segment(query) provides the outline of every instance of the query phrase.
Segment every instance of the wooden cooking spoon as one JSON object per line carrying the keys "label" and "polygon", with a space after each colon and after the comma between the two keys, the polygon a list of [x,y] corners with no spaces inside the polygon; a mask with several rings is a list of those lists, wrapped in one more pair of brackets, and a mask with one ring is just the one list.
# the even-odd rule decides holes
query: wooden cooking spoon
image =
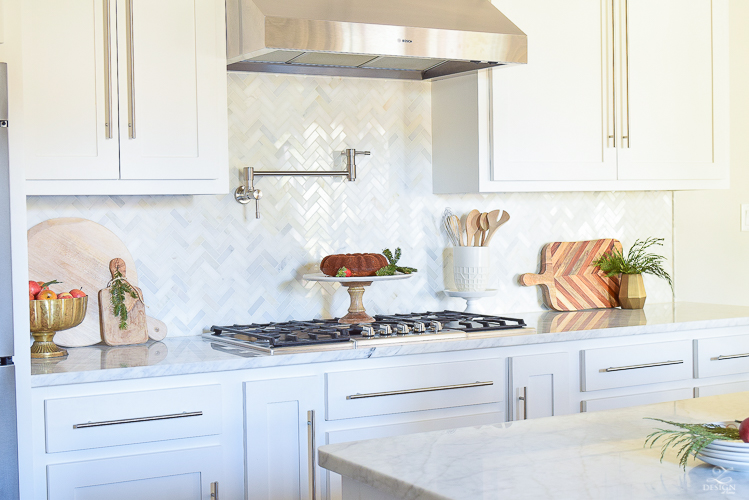
{"label": "wooden cooking spoon", "polygon": [[466,246],[474,246],[474,242],[473,240],[478,230],[478,220],[480,216],[480,212],[475,209],[470,211],[466,219],[466,229],[467,239]]}
{"label": "wooden cooking spoon", "polygon": [[489,226],[488,213],[481,213],[479,220],[479,228],[481,232],[480,246],[485,246],[484,244],[487,233]]}
{"label": "wooden cooking spoon", "polygon": [[[484,246],[488,246],[491,240],[497,229],[506,223],[510,219],[510,215],[505,211],[497,210],[488,213],[489,230],[484,241]],[[497,218],[499,215],[501,211],[501,217]]]}

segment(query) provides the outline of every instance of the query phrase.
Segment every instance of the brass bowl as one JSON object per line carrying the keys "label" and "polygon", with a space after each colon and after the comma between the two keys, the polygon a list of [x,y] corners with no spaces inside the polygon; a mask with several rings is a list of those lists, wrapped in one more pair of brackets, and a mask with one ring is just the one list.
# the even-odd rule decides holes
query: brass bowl
{"label": "brass bowl", "polygon": [[30,301],[30,328],[34,342],[31,348],[31,358],[50,358],[66,356],[67,351],[58,347],[52,340],[56,332],[70,329],[80,325],[85,318],[87,309],[88,296],[79,298],[48,300],[38,300]]}

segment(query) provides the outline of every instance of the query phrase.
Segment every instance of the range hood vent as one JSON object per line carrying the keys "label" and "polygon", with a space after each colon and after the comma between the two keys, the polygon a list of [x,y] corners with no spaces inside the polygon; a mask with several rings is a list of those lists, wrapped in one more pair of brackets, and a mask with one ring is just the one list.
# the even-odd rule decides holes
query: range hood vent
{"label": "range hood vent", "polygon": [[226,0],[228,70],[321,75],[375,77],[398,79],[425,80],[496,66],[527,63],[527,36],[487,0]]}

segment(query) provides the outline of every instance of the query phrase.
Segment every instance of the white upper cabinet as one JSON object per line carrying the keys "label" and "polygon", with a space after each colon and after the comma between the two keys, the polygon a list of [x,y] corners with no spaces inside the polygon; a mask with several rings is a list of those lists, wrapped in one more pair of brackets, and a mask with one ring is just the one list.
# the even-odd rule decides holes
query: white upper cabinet
{"label": "white upper cabinet", "polygon": [[628,190],[726,188],[728,184],[728,0],[493,0],[494,4],[528,35],[528,64],[484,71],[432,83],[434,193],[479,192]]}
{"label": "white upper cabinet", "polygon": [[718,111],[726,105],[727,93],[718,87],[719,92],[713,92],[714,71],[720,71],[728,54],[723,43],[716,43],[717,50],[713,50],[713,37],[727,36],[727,27],[713,31],[713,3],[719,6],[724,2],[707,0],[628,0],[621,3],[621,42],[617,54],[621,61],[621,131],[622,141],[619,150],[619,179],[721,179],[726,172],[722,167],[726,162],[727,145],[720,143],[728,135]]}
{"label": "white upper cabinet", "polygon": [[76,0],[72,1],[32,0],[26,3],[24,18],[24,152],[28,194],[187,194],[228,192],[228,159],[224,1],[216,0]]}
{"label": "white upper cabinet", "polygon": [[613,75],[602,70],[613,39],[608,37],[607,20],[609,14],[602,2],[587,0],[550,1],[546,0],[501,0],[493,3],[528,35],[529,64],[491,73],[493,109],[493,179],[498,180],[522,180],[533,178],[561,181],[572,180],[616,180],[616,154],[612,141],[606,142],[609,132],[613,134]]}

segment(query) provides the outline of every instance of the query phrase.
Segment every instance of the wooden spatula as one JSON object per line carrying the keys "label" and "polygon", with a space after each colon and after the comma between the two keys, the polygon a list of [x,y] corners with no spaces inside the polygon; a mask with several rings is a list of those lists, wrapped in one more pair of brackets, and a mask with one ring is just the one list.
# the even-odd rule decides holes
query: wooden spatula
{"label": "wooden spatula", "polygon": [[[489,229],[483,244],[484,246],[488,246],[491,240],[497,229],[507,222],[510,218],[510,214],[505,211],[501,210],[495,210],[488,213]],[[501,211],[501,217],[499,215]]]}
{"label": "wooden spatula", "polygon": [[489,228],[488,213],[481,213],[479,220],[480,237],[480,246],[484,246],[485,241],[487,234]]}
{"label": "wooden spatula", "polygon": [[[127,311],[127,327],[120,330],[120,318],[114,315],[112,303],[112,286],[99,290],[100,321],[102,341],[106,344],[112,346],[139,344],[147,342],[149,338],[145,308],[142,298],[142,293],[140,289],[131,285],[138,297],[133,297],[129,294],[125,294],[124,304]],[[124,260],[118,258],[112,260],[109,265],[113,279],[118,271],[126,280],[126,266]]]}
{"label": "wooden spatula", "polygon": [[479,227],[478,225],[480,214],[479,210],[473,209],[475,210],[470,211],[466,219],[466,225],[467,241],[466,246],[477,246],[474,240]]}

